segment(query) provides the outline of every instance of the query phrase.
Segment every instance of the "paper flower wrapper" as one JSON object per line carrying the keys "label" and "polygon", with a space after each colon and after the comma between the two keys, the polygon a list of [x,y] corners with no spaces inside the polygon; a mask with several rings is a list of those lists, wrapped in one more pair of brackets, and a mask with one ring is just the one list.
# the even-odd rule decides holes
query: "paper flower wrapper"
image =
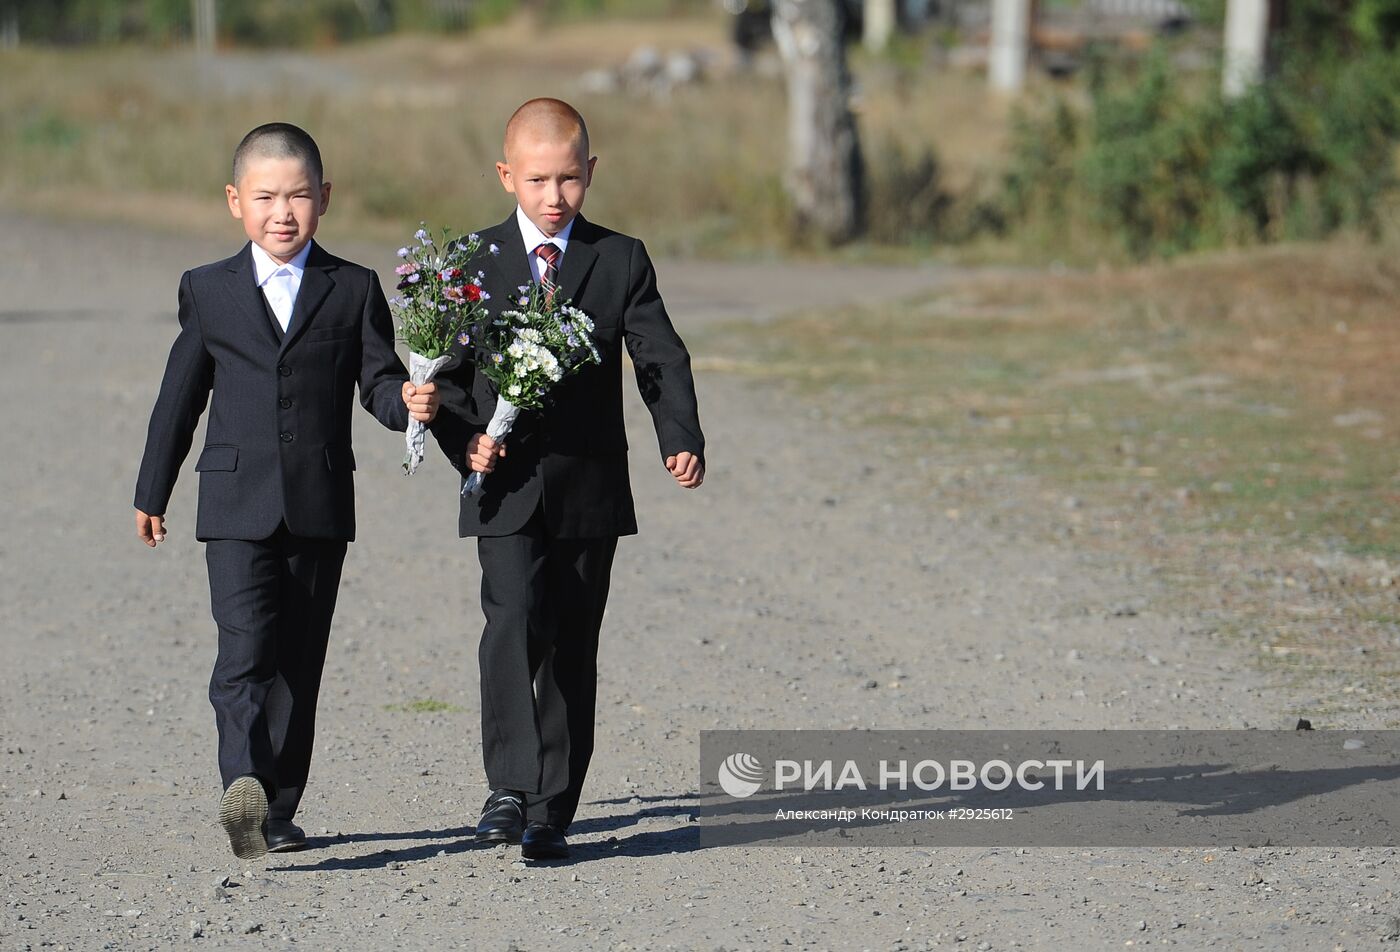
{"label": "paper flower wrapper", "polygon": [[[410,418],[406,432],[406,454],[402,464],[405,475],[413,475],[423,460],[426,440],[426,425],[419,421]],[[445,354],[439,357],[430,359],[415,352],[409,352],[409,368],[410,380],[417,388],[433,380],[436,375],[452,358],[452,354]]]}
{"label": "paper flower wrapper", "polygon": [[[498,443],[508,435],[521,410],[502,395],[498,400],[485,432],[488,437]],[[480,492],[486,473],[472,472],[463,485],[461,494],[465,496],[475,495]]]}

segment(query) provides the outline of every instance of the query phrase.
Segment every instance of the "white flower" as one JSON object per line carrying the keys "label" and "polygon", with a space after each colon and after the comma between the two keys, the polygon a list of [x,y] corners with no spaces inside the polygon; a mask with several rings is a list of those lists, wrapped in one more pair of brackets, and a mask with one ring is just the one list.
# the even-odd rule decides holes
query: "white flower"
{"label": "white flower", "polygon": [[515,365],[515,376],[517,377],[524,378],[528,372],[526,367],[523,363]]}
{"label": "white flower", "polygon": [[506,350],[507,354],[513,358],[519,359],[524,356],[524,346],[517,340],[509,345]]}
{"label": "white flower", "polygon": [[513,383],[508,387],[507,392],[508,396],[514,397],[518,397],[522,390],[521,385]]}
{"label": "white flower", "polygon": [[573,322],[587,332],[592,332],[596,326],[588,315],[582,311],[575,308],[570,307],[565,310],[573,318]]}

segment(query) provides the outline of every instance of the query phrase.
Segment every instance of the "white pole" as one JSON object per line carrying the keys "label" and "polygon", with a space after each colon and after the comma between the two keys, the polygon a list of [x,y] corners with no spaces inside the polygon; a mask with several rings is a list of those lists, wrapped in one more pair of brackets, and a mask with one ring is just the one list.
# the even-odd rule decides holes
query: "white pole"
{"label": "white pole", "polygon": [[889,43],[894,30],[896,15],[895,0],[863,0],[863,41],[866,49],[873,53],[883,52]]}
{"label": "white pole", "polygon": [[202,53],[211,53],[215,50],[217,32],[216,13],[216,0],[192,0],[193,31],[196,50]]}
{"label": "white pole", "polygon": [[992,17],[989,56],[989,77],[992,88],[1000,92],[1015,93],[1022,89],[1025,79],[1029,52],[1031,0],[992,0]]}
{"label": "white pole", "polygon": [[1269,0],[1229,0],[1225,24],[1222,87],[1223,95],[1228,99],[1238,98],[1263,78],[1269,18]]}
{"label": "white pole", "polygon": [[3,16],[3,23],[0,23],[0,49],[12,50],[18,48],[20,41],[20,33],[18,15],[18,11],[15,4],[8,4]]}

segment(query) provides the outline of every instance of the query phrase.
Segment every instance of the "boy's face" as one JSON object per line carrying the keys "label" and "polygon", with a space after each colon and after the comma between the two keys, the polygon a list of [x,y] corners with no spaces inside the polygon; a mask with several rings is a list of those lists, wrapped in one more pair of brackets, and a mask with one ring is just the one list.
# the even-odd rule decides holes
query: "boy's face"
{"label": "boy's face", "polygon": [[586,191],[591,183],[596,157],[589,158],[577,142],[553,141],[544,138],[523,136],[511,143],[505,162],[497,162],[498,177],[506,191],[515,195],[526,216],[545,234],[552,237],[564,229],[576,216],[583,205]]}
{"label": "boy's face", "polygon": [[240,181],[226,187],[228,206],[233,217],[242,221],[245,234],[278,263],[285,263],[295,257],[315,235],[320,216],[327,211],[332,183],[320,183],[300,159],[288,157],[254,156],[247,161]]}

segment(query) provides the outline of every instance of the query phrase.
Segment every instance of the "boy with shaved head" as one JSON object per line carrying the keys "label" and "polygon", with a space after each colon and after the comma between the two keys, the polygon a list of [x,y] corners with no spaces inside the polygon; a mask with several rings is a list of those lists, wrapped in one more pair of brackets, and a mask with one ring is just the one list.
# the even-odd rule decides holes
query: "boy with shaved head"
{"label": "boy with shaved head", "polygon": [[179,285],[179,333],[171,350],[150,424],[135,495],[137,533],[152,548],[167,537],[166,508],[200,416],[210,406],[205,444],[195,467],[201,478],[195,536],[205,543],[218,648],[209,690],[219,736],[218,759],[224,787],[219,816],[236,857],[304,848],[306,835],[293,823],[310,767],[318,691],[343,560],[355,532],[350,412],[356,386],[361,404],[388,428],[403,431],[409,416],[428,423],[437,411],[433,386],[414,388],[396,354],[389,310],[374,271],[332,256],[311,240],[331,198],[319,150],[308,133],[288,123],[270,123],[250,131],[237,148],[226,196],[231,216],[241,221],[248,242],[234,257],[185,272]]}
{"label": "boy with shaved head", "polygon": [[507,440],[496,444],[485,433],[497,396],[486,377],[472,372],[478,353],[464,353],[456,369],[438,378],[443,407],[433,432],[460,473],[489,472],[480,495],[461,498],[459,533],[478,538],[485,626],[479,648],[485,769],[491,790],[474,835],[484,842],[520,842],[525,859],[557,859],[568,855],[566,833],[578,806],[593,746],[598,639],[618,537],[637,532],[629,481],[622,404],[622,346],[629,351],[640,391],[653,419],[662,463],[681,488],[697,488],[704,477],[704,447],[687,350],[673,327],[658,291],[653,266],[641,241],[598,226],[579,214],[596,165],[583,118],[568,103],[539,98],[523,104],[507,123],[499,180],[518,205],[503,223],[480,231],[483,240],[500,246],[485,279],[494,306],[505,307],[534,281],[591,316],[602,361],[564,379],[546,410],[522,412]]}

